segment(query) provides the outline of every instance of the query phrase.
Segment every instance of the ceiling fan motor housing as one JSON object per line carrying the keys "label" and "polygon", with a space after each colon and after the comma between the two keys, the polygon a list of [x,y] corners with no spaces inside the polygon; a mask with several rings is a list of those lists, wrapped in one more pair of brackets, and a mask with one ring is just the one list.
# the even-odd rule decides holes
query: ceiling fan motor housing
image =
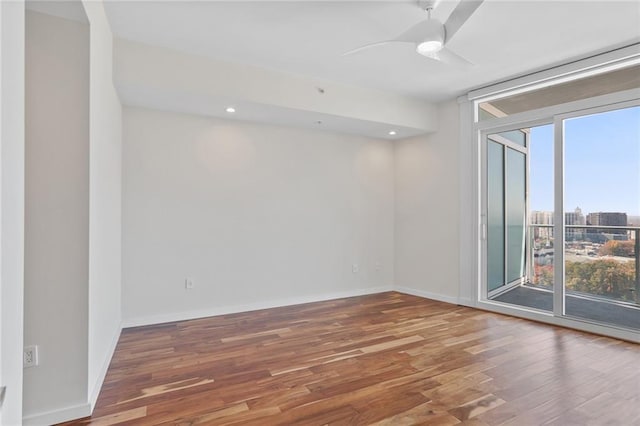
{"label": "ceiling fan motor housing", "polygon": [[445,41],[445,32],[444,25],[436,19],[431,19],[424,22],[420,27],[420,36],[418,40],[416,40],[416,49],[419,54],[432,54],[442,49]]}

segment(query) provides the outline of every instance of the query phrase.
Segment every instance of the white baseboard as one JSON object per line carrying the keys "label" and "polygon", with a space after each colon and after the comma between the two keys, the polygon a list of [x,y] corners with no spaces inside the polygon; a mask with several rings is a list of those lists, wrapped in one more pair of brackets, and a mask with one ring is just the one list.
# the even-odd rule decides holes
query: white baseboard
{"label": "white baseboard", "polygon": [[92,413],[96,403],[105,378],[111,361],[121,334],[122,328],[122,323],[120,323],[107,351],[97,379],[89,396],[90,411]]}
{"label": "white baseboard", "polygon": [[329,293],[317,295],[303,296],[242,305],[227,306],[205,309],[148,316],[144,316],[129,318],[123,320],[123,328],[127,328],[141,326],[159,324],[170,322],[181,321],[199,318],[245,312],[308,303],[351,297],[380,293],[395,290],[391,284],[386,286],[366,288]]}
{"label": "white baseboard", "polygon": [[23,417],[23,426],[43,426],[55,424],[70,420],[77,419],[89,416],[91,413],[91,407],[89,403],[85,403],[79,405],[68,407],[46,412],[34,414]]}
{"label": "white baseboard", "polygon": [[412,295],[429,299],[448,303],[457,305],[459,302],[458,298],[450,296],[433,293],[425,291],[402,286],[397,286],[393,289],[400,293]]}
{"label": "white baseboard", "polygon": [[468,298],[464,298],[460,297],[458,300],[458,304],[464,306],[475,308],[477,306],[477,302],[472,299]]}

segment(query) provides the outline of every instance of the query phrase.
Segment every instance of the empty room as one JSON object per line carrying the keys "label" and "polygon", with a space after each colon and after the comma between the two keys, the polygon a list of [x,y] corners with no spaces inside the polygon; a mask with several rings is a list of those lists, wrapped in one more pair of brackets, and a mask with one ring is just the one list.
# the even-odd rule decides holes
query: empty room
{"label": "empty room", "polygon": [[478,425],[640,425],[640,0],[196,1],[0,0],[0,425]]}

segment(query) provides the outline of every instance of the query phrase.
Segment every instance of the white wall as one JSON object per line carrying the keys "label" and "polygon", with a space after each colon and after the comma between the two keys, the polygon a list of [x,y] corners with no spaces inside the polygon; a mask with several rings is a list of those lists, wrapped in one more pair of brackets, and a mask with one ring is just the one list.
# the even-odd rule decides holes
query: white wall
{"label": "white wall", "polygon": [[28,44],[27,115],[27,284],[25,337],[28,343],[40,345],[41,365],[26,371],[24,419],[28,424],[46,424],[88,415],[96,401],[121,329],[121,106],[112,81],[112,36],[101,2],[88,1],[83,3],[60,4],[59,12],[75,12],[72,17],[85,16],[85,22],[81,23],[30,11],[27,29]]}
{"label": "white wall", "polygon": [[23,333],[24,217],[24,129],[25,125],[24,108],[24,56],[25,10],[23,1],[3,2],[0,5],[0,206],[0,383],[7,387],[5,400],[0,412],[0,425],[10,426],[20,424],[22,417],[22,382],[23,378],[22,361]]}
{"label": "white wall", "polygon": [[[124,108],[123,121],[123,314],[126,325],[142,324],[369,292],[390,288],[393,280],[393,147],[391,142],[373,139],[141,109]],[[185,291],[184,278],[193,279],[194,289]],[[360,273],[352,273],[352,263],[359,263]]]}
{"label": "white wall", "polygon": [[83,4],[90,23],[90,173],[89,250],[88,339],[88,380],[89,402],[93,406],[97,398],[121,329],[121,198],[122,150],[121,105],[113,85],[112,73],[113,65],[112,43],[113,39],[104,10],[102,2],[86,1]]}
{"label": "white wall", "polygon": [[457,303],[459,275],[459,149],[459,114],[457,102],[451,101],[438,106],[439,130],[433,134],[400,141],[395,144],[395,285],[398,290],[453,303]]}
{"label": "white wall", "polygon": [[66,407],[86,404],[87,384],[87,326],[89,211],[89,30],[87,24],[27,11],[26,18],[26,118],[25,243],[25,345],[37,344],[39,348],[39,366],[24,370],[24,417]]}

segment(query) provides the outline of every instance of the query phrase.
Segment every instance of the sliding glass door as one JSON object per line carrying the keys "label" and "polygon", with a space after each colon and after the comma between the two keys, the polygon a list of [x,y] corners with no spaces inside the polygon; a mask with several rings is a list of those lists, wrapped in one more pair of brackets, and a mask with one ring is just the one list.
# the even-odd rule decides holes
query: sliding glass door
{"label": "sliding glass door", "polygon": [[640,331],[640,107],[637,100],[542,118],[533,121],[485,129],[481,134],[481,207],[482,273],[481,300],[492,301],[566,318]]}

